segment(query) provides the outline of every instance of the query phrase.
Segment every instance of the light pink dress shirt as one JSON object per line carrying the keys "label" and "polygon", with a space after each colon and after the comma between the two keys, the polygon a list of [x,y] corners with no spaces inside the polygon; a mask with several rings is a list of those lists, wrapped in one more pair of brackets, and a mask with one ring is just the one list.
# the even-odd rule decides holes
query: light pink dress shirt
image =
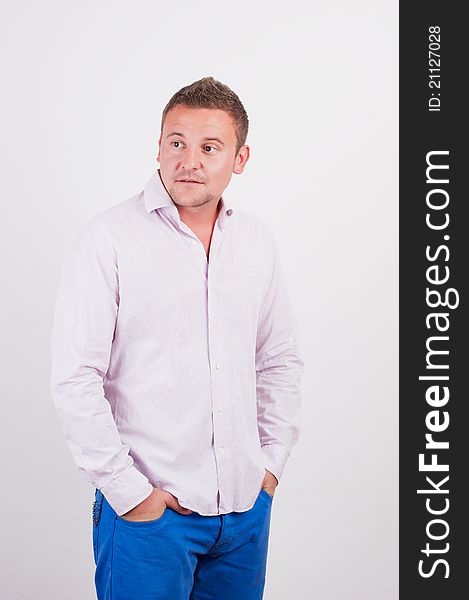
{"label": "light pink dress shirt", "polygon": [[100,489],[119,516],[146,499],[154,486],[176,495],[181,505],[206,516],[248,510],[254,505],[267,467],[279,480],[291,450],[299,436],[300,404],[299,381],[304,366],[298,352],[296,323],[282,279],[275,240],[263,221],[241,210],[226,207],[223,197],[211,242],[208,261],[201,240],[180,220],[178,210],[163,186],[157,170],[145,186],[144,191],[96,215],[79,231],[66,255],[62,268],[51,340],[52,363],[51,390],[73,458],[84,478]]}

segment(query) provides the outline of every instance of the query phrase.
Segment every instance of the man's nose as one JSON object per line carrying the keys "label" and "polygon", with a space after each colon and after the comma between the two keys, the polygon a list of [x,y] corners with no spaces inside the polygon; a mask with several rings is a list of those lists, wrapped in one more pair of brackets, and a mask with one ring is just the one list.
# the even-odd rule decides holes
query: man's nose
{"label": "man's nose", "polygon": [[201,167],[200,151],[196,148],[186,148],[182,158],[182,166],[187,170],[200,169]]}

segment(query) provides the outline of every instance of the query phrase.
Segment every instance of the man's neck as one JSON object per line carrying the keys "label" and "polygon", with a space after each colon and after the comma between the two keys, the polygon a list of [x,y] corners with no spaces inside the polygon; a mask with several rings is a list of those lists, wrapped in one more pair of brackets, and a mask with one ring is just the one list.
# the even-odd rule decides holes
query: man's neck
{"label": "man's neck", "polygon": [[221,204],[219,199],[218,203],[214,201],[198,207],[185,207],[177,206],[180,218],[194,233],[203,232],[212,231],[215,223],[217,219]]}

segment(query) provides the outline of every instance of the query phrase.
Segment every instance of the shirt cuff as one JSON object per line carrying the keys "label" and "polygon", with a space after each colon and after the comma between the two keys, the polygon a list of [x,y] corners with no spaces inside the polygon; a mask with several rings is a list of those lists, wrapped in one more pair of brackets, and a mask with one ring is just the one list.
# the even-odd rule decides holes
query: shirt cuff
{"label": "shirt cuff", "polygon": [[141,473],[133,465],[128,468],[120,475],[108,484],[100,488],[101,491],[110,505],[119,516],[124,514],[135,507],[148,497],[153,492],[153,487],[145,476]]}
{"label": "shirt cuff", "polygon": [[274,475],[279,483],[284,470],[287,460],[289,456],[289,452],[285,448],[279,444],[265,444],[261,449],[264,459],[264,467]]}

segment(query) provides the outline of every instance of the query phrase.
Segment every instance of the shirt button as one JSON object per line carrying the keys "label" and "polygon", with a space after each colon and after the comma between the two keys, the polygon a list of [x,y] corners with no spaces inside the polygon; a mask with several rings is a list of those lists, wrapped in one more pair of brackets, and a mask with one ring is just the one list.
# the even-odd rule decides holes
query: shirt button
{"label": "shirt button", "polygon": [[224,409],[222,408],[224,407],[218,406],[218,412],[222,413]]}
{"label": "shirt button", "polygon": [[225,449],[223,448],[225,447],[220,447],[220,449],[219,449],[221,454],[223,454]]}
{"label": "shirt button", "polygon": [[217,363],[215,366],[216,369],[219,370],[221,369],[221,365]]}

